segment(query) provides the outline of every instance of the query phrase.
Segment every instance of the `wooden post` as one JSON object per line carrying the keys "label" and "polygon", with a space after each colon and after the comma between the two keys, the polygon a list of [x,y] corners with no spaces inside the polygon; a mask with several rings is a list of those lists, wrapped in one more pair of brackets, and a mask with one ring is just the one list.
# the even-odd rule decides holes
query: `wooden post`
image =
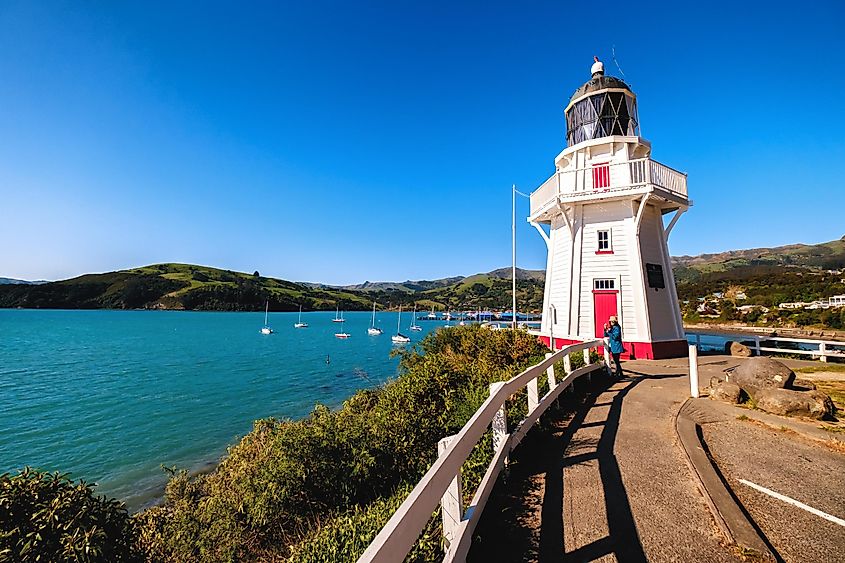
{"label": "wooden post", "polygon": [[[590,364],[590,349],[586,347],[583,351],[584,361],[585,366]],[[587,382],[589,383],[591,382],[591,378],[592,372],[590,372],[586,374]]]}
{"label": "wooden post", "polygon": [[826,343],[824,342],[820,342],[819,344],[820,360],[822,362],[827,362],[826,347]]}
{"label": "wooden post", "polygon": [[538,379],[533,377],[526,385],[527,393],[528,410],[528,414],[530,414],[535,410],[539,403],[539,398]]}
{"label": "wooden post", "polygon": [[699,396],[699,388],[698,381],[699,383],[697,357],[697,349],[695,345],[689,345],[689,363],[690,385],[690,396],[697,399]]}
{"label": "wooden post", "polygon": [[755,336],[755,352],[757,356],[761,356],[760,336]]}
{"label": "wooden post", "polygon": [[609,349],[609,346],[605,345],[603,348],[604,354],[604,359],[606,371],[608,376],[612,376],[611,361],[611,357]]}
{"label": "wooden post", "polygon": [[698,351],[702,350],[701,349],[701,336],[700,334],[696,334],[696,346]]}
{"label": "wooden post", "polygon": [[[493,433],[493,452],[495,453],[502,441],[507,439],[508,435],[507,428],[507,417],[505,404],[504,403],[494,416],[491,424],[491,428]],[[504,384],[504,382],[490,383],[490,393],[492,397]],[[507,465],[507,457],[505,462]]]}
{"label": "wooden post", "polygon": [[[444,550],[447,551],[455,538],[462,519],[462,481],[460,471],[451,482],[441,499],[442,531],[444,542]],[[438,456],[443,455],[451,442],[455,438],[455,434],[441,439],[438,444]]]}
{"label": "wooden post", "polygon": [[[546,371],[549,385],[549,391],[553,390],[557,386],[554,365],[553,363]],[[548,358],[552,356],[552,353],[548,353],[545,357]]]}
{"label": "wooden post", "polygon": [[[569,354],[566,354],[563,359],[565,375],[569,375],[572,372],[571,359]],[[571,392],[574,386],[570,385],[567,390]]]}

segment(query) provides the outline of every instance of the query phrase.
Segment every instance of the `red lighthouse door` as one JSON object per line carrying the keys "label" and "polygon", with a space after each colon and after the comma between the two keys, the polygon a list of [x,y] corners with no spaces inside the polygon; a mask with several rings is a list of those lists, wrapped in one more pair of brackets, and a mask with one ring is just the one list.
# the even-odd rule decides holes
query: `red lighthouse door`
{"label": "red lighthouse door", "polygon": [[604,325],[608,322],[609,316],[617,316],[617,298],[618,290],[593,290],[594,300],[594,310],[595,336],[598,338],[604,338]]}

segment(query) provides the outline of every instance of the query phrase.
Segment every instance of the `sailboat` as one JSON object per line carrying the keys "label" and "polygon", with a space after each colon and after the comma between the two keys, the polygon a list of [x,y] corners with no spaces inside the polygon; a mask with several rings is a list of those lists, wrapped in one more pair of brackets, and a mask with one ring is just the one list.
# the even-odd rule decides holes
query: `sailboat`
{"label": "sailboat", "polygon": [[340,332],[335,334],[334,336],[341,339],[346,339],[350,337],[352,335],[344,331],[344,320],[342,319],[338,322],[341,322],[341,325]]}
{"label": "sailboat", "polygon": [[296,328],[306,328],[309,326],[308,323],[303,323],[301,319],[302,310],[302,306],[300,305],[298,322],[294,324],[295,329]]}
{"label": "sailboat", "polygon": [[401,317],[401,307],[400,305],[397,326],[397,333],[391,337],[392,342],[398,344],[407,343],[411,341],[409,337],[404,335],[400,333]]}
{"label": "sailboat", "polygon": [[266,335],[272,334],[273,331],[268,325],[269,300],[267,300],[265,308],[265,313],[264,326],[260,329],[260,333]]}
{"label": "sailboat", "polygon": [[367,331],[369,335],[379,335],[383,333],[383,330],[375,326],[376,301],[374,302],[373,309],[371,325]]}
{"label": "sailboat", "polygon": [[416,306],[415,304],[413,315],[412,322],[410,326],[410,330],[413,331],[417,332],[422,331],[422,327],[416,324]]}
{"label": "sailboat", "polygon": [[339,313],[339,308],[340,307],[336,308],[336,316],[333,320],[332,318],[332,322],[344,322],[344,320],[342,314]]}

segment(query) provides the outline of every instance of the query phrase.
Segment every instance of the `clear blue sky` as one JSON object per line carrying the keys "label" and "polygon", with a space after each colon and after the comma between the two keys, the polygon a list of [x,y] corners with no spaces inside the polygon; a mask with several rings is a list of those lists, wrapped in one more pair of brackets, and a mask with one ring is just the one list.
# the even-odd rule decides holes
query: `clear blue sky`
{"label": "clear blue sky", "polygon": [[[845,155],[845,3],[635,3],[499,2],[269,2],[265,3],[39,2],[4,0],[0,12],[0,276],[52,279],[166,261],[190,262],[293,279],[334,283],[431,278],[490,270],[510,264],[510,185],[530,192],[553,172],[553,157],[565,147],[563,109],[573,90],[586,80],[594,53],[617,75],[610,46],[638,97],[643,136],[652,141],[654,158],[687,173],[694,206],[680,221],[669,242],[673,255],[836,239],[845,234],[842,202]],[[529,203],[520,202],[519,265],[544,268],[546,251],[537,233],[524,222]]]}

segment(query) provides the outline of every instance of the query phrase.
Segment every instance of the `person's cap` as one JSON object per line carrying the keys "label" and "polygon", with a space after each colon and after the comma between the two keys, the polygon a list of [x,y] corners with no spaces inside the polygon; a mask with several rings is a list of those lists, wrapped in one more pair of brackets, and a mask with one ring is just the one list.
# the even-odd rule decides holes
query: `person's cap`
{"label": "person's cap", "polygon": [[617,322],[618,321],[617,316],[613,315],[615,316],[610,316],[609,319],[611,321]]}

